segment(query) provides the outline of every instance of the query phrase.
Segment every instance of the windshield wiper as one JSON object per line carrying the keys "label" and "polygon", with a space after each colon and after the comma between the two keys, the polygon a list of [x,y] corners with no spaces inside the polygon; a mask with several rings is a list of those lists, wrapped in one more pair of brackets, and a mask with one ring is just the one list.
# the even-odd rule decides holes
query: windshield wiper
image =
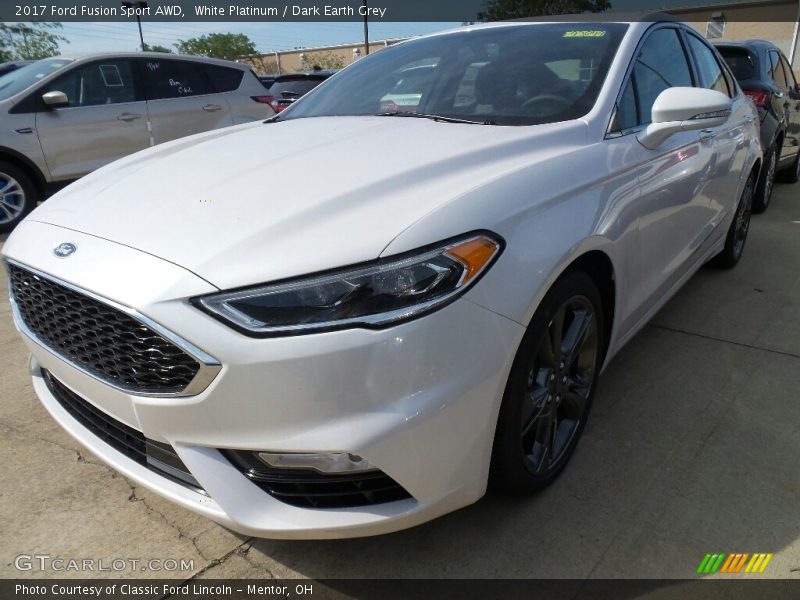
{"label": "windshield wiper", "polygon": [[444,116],[440,115],[422,113],[411,111],[393,111],[378,113],[374,116],[387,117],[399,117],[422,118],[428,119],[439,122],[483,125],[496,125],[496,121],[489,119],[482,121],[477,121]]}

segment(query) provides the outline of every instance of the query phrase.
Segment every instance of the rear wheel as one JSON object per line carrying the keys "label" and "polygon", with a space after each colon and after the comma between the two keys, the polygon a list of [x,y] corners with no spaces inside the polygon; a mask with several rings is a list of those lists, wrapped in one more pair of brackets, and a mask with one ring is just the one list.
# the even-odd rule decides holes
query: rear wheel
{"label": "rear wheel", "polygon": [[729,229],[723,251],[714,258],[714,264],[721,268],[731,268],[738,263],[742,255],[749,231],[755,183],[755,175],[751,174],[746,183],[738,204],[736,213]]}
{"label": "rear wheel", "polygon": [[604,328],[601,298],[594,281],[583,272],[572,272],[562,277],[546,295],[527,330],[519,349],[510,374],[500,412],[493,450],[491,480],[496,487],[513,493],[529,494],[545,488],[562,472],[576,447],[588,417],[597,381],[604,338]]}
{"label": "rear wheel", "polygon": [[764,169],[760,179],[758,187],[753,200],[752,212],[758,214],[764,212],[768,207],[774,188],[775,183],[778,159],[778,149],[774,144],[768,151],[764,158]]}
{"label": "rear wheel", "polygon": [[0,232],[9,232],[33,209],[37,200],[35,187],[26,173],[14,165],[0,160]]}

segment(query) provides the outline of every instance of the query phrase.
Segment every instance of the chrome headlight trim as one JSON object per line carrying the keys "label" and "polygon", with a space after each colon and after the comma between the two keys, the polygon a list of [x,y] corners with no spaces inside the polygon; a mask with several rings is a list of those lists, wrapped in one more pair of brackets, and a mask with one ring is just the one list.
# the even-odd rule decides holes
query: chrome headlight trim
{"label": "chrome headlight trim", "polygon": [[[429,245],[413,251],[360,264],[305,276],[211,294],[191,299],[192,304],[228,326],[250,337],[279,337],[301,335],[356,328],[381,329],[428,314],[449,304],[477,283],[498,259],[504,248],[504,240],[496,234],[486,231],[474,231],[467,234]],[[478,270],[473,272],[466,263],[462,263],[463,271],[452,289],[431,299],[411,303],[396,309],[344,318],[308,323],[271,325],[266,321],[257,319],[236,307],[234,303],[333,284],[347,284],[351,281],[399,271],[405,268],[416,266],[426,266],[433,270],[437,268],[432,262],[444,257],[457,262],[462,262],[449,253],[468,244],[483,242],[491,245],[490,255],[484,254],[485,259]],[[309,306],[299,306],[311,310],[318,307]],[[437,279],[430,287],[439,284]]]}

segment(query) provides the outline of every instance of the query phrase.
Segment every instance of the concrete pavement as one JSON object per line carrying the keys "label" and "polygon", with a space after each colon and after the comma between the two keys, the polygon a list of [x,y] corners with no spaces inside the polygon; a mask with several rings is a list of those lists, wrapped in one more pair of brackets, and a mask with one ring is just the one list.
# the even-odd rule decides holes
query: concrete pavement
{"label": "concrete pavement", "polygon": [[83,449],[57,427],[34,397],[26,372],[26,352],[11,323],[7,298],[0,299],[0,539],[0,577],[45,577],[89,575],[74,572],[18,571],[14,565],[17,555],[38,553],[67,558],[183,559],[192,563],[188,571],[162,572],[131,571],[95,573],[100,576],[263,577],[460,577],[691,578],[706,552],[767,552],[776,554],[764,577],[800,578],[800,266],[800,186],[779,185],[768,213],[754,217],[744,259],[732,272],[704,268],[619,355],[604,374],[587,429],[569,467],[554,486],[534,498],[520,499],[491,494],[475,505],[412,530],[370,539],[317,542],[253,540],[238,536],[125,481]]}

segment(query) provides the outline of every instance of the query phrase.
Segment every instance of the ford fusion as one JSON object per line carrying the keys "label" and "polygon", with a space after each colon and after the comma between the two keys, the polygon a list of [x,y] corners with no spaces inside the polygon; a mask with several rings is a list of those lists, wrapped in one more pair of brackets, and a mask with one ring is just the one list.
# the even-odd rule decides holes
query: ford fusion
{"label": "ford fusion", "polygon": [[[680,22],[653,21],[621,23],[515,23],[470,27],[409,41],[359,60],[274,118],[165,143],[108,165],[52,196],[19,225],[3,247],[15,322],[32,354],[29,365],[35,392],[54,419],[77,440],[132,481],[244,534],[279,538],[324,538],[371,535],[409,527],[477,501],[491,484],[510,493],[531,494],[553,482],[571,458],[587,420],[599,373],[614,355],[700,266],[709,261],[731,268],[742,256],[761,157],[756,111],[713,48]],[[427,71],[411,102],[388,111],[385,99],[418,66]],[[265,151],[265,139],[282,153]]]}

